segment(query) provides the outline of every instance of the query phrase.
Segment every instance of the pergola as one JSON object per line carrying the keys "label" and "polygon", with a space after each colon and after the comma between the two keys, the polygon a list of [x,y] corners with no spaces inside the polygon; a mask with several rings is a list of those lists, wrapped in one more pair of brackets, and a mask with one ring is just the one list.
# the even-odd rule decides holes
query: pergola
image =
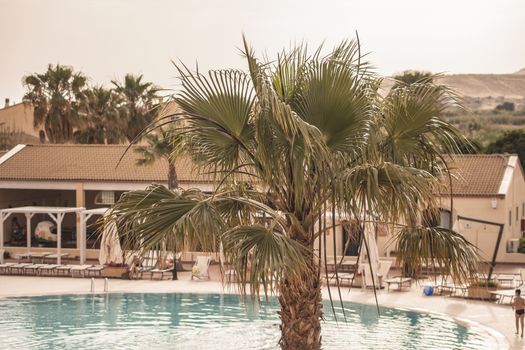
{"label": "pergola", "polygon": [[88,219],[94,215],[104,215],[109,208],[97,208],[95,209],[85,209],[80,212],[80,235],[81,233],[80,240],[80,263],[84,265],[86,258],[86,244],[87,240],[86,233],[86,224]]}
{"label": "pergola", "polygon": [[86,221],[93,215],[103,215],[109,208],[100,208],[87,210],[81,207],[48,207],[26,206],[24,207],[10,208],[0,210],[0,253],[0,263],[4,262],[3,254],[4,248],[4,222],[12,213],[25,214],[26,218],[26,224],[27,246],[28,252],[30,252],[31,246],[31,235],[32,231],[31,226],[31,218],[36,214],[46,214],[57,224],[57,264],[61,264],[61,248],[62,222],[65,215],[69,213],[79,213],[80,219],[80,260],[82,264],[85,262],[86,256]]}

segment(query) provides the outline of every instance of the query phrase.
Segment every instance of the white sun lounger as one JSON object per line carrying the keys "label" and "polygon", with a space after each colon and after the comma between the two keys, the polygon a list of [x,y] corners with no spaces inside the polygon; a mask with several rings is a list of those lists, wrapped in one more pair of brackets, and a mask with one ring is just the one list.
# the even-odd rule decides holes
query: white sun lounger
{"label": "white sun lounger", "polygon": [[[44,257],[44,260],[57,261],[59,255],[56,253],[52,254],[50,254]],[[69,254],[67,253],[62,253],[60,254],[61,260],[66,260],[66,263],[69,262]]]}
{"label": "white sun lounger", "polygon": [[10,269],[13,265],[17,265],[14,263],[3,263],[5,264],[0,264],[0,274],[8,274],[10,273]]}
{"label": "white sun lounger", "polygon": [[191,279],[193,280],[194,278],[201,279],[210,279],[209,270],[209,266],[211,262],[211,257],[209,256],[197,256],[196,262],[192,268],[192,272]]}
{"label": "white sun lounger", "polygon": [[51,276],[55,274],[57,268],[62,265],[47,264],[43,264],[39,269],[40,275]]}
{"label": "white sun lounger", "polygon": [[88,267],[85,271],[85,277],[100,277],[103,270],[104,270],[105,266],[101,265],[95,265]]}
{"label": "white sun lounger", "polygon": [[34,265],[36,260],[40,260],[40,263],[43,263],[45,258],[52,254],[49,252],[41,252],[37,253],[29,253],[29,258]]}
{"label": "white sun lounger", "polygon": [[[93,266],[94,265],[68,265],[69,269],[69,273],[71,274],[71,277],[85,277],[87,269]],[[62,268],[60,267],[56,269],[58,270]]]}
{"label": "white sun lounger", "polygon": [[10,268],[10,273],[13,274],[23,274],[24,272],[24,268],[29,265],[31,265],[32,264],[24,263],[21,263],[13,265]]}
{"label": "white sun lounger", "polygon": [[147,272],[151,273],[151,279],[153,280],[155,276],[159,276],[159,279],[162,280],[164,279],[164,275],[166,274],[170,276],[171,276],[173,272],[173,268],[168,268],[170,269],[152,269]]}
{"label": "white sun lounger", "polygon": [[44,264],[31,264],[24,267],[24,274],[29,275],[38,275],[39,273],[39,271],[40,267]]}

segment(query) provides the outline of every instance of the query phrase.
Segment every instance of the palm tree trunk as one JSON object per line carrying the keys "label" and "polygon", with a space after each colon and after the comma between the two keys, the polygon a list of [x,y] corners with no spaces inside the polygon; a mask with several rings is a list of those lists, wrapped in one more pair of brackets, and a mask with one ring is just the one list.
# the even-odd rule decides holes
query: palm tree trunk
{"label": "palm tree trunk", "polygon": [[301,349],[308,350],[316,350],[321,349],[321,326],[320,322],[322,317],[322,302],[320,282],[317,272],[317,266],[303,276],[301,281],[286,282],[281,286],[280,291],[279,302],[281,306],[280,316],[281,320],[281,334],[280,345],[283,350]]}
{"label": "palm tree trunk", "polygon": [[[168,188],[172,190],[178,188],[178,179],[176,170],[175,166],[172,161],[168,160],[169,167],[168,172]],[[173,250],[173,264],[172,279],[174,280],[178,280],[176,261],[175,257],[177,253],[176,244],[176,240],[174,237]]]}
{"label": "palm tree trunk", "polygon": [[175,166],[172,161],[169,161],[169,167],[168,172],[169,170],[168,177],[168,188],[170,189],[174,189],[178,188],[179,184],[178,182],[178,178]]}

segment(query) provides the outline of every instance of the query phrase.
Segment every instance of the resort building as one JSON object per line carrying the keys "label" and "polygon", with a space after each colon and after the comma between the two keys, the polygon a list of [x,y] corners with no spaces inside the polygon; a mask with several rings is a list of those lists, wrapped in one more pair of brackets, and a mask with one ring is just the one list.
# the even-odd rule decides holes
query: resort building
{"label": "resort building", "polygon": [[[497,248],[496,263],[525,263],[525,254],[518,253],[519,240],[525,233],[525,175],[517,155],[493,155],[462,155],[453,157],[449,164],[452,174],[452,186],[444,178],[444,188],[440,196],[441,226],[447,228],[451,227],[480,249],[482,255],[487,261],[491,261]],[[352,225],[350,218],[337,217],[337,226],[335,230],[336,256],[357,256],[359,246],[358,229]],[[375,234],[380,257],[395,257],[395,241],[388,225],[376,225]],[[329,233],[326,244],[326,253],[330,258],[334,255],[333,240]],[[449,200],[451,189],[453,201]],[[498,241],[499,233],[502,226],[501,236]]]}
{"label": "resort building", "polygon": [[[141,155],[123,145],[59,145],[42,144],[38,145],[18,145],[0,157],[0,209],[30,206],[101,208],[111,206],[124,191],[143,189],[154,183],[167,185],[168,165],[167,160],[159,159],[151,165],[140,166],[135,163]],[[16,237],[16,226],[26,226],[26,217],[22,214],[12,214],[4,223],[4,236],[5,250],[11,254],[26,251],[26,241],[22,234]],[[181,188],[198,188],[205,191],[213,191],[214,185],[209,177],[195,175],[192,171],[192,164],[187,160],[180,160],[175,164]],[[79,256],[80,238],[79,222],[81,214],[64,216],[62,240],[63,250],[72,256]],[[87,258],[98,258],[98,236],[93,234],[97,217],[92,217],[87,224]],[[39,222],[51,220],[44,214],[37,214],[32,219],[32,233]],[[46,243],[32,240],[32,250],[45,249]]]}
{"label": "resort building", "polygon": [[[525,233],[525,174],[517,155],[506,155],[492,154],[490,155],[467,155],[455,156],[450,165],[455,175],[452,182],[453,203],[450,202],[450,195],[445,193],[441,197],[442,223],[445,227],[452,220],[454,229],[463,234],[470,242],[478,247],[485,258],[490,261],[493,257],[497,245],[496,262],[513,263],[525,263],[525,254],[518,253],[519,240]],[[480,220],[504,225],[498,245],[498,239],[500,227],[490,224],[473,221],[464,218]]]}
{"label": "resort building", "polygon": [[[20,144],[0,157],[0,209],[28,206],[80,207],[88,209],[110,207],[124,191],[147,188],[151,183],[167,184],[168,164],[163,158],[147,166],[138,166],[135,161],[141,156],[135,152],[133,147],[128,150],[126,145],[26,145]],[[519,241],[525,230],[525,179],[524,172],[516,155],[463,155],[454,157],[450,164],[454,175],[452,183],[453,202],[450,201],[449,183],[440,197],[441,225],[447,227],[452,226],[480,249],[486,259],[491,261],[498,241],[500,226],[476,222],[468,219],[474,219],[503,225],[496,261],[512,263],[525,262],[525,254],[517,253]],[[336,252],[337,256],[357,256],[359,244],[353,233],[356,229],[348,218],[337,217],[338,225],[335,230]],[[196,174],[190,160],[184,159],[177,162],[176,167],[181,188],[198,188],[204,191],[212,191],[215,185],[211,177]],[[12,226],[27,226],[25,214],[13,214],[4,224],[4,243],[6,251],[15,254],[26,250],[26,242],[20,234],[17,238]],[[80,240],[79,214],[64,216],[62,246],[66,252],[73,256],[79,256]],[[388,227],[380,225],[374,230],[380,257],[395,257],[395,243]],[[94,234],[96,215],[87,222],[87,258],[98,257],[98,236]],[[43,214],[37,214],[32,220],[32,232],[39,222],[50,220]],[[327,255],[333,255],[333,240],[330,233],[327,240]],[[37,250],[42,243],[37,240],[31,243]]]}
{"label": "resort building", "polygon": [[0,128],[1,138],[6,138],[0,140],[0,146],[4,147],[9,144],[15,144],[40,143],[39,133],[40,132],[33,127],[33,108],[31,104],[27,103],[10,104],[10,100],[6,98],[4,108],[0,108]]}

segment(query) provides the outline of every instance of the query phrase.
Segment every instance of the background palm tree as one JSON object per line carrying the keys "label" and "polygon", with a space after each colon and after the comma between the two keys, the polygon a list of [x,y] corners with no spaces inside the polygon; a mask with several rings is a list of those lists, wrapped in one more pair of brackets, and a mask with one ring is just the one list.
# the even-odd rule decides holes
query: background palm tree
{"label": "background palm tree", "polygon": [[[146,166],[151,165],[160,159],[164,159],[168,164],[168,172],[167,176],[168,184],[168,189],[173,190],[180,190],[179,185],[175,162],[180,155],[183,148],[183,137],[179,134],[173,132],[172,128],[168,127],[159,127],[154,132],[146,134],[145,139],[147,145],[138,146],[133,150],[143,156],[136,161],[137,165]],[[175,257],[177,253],[177,243],[174,236],[173,238],[173,252],[174,256],[173,265],[173,279],[178,280],[176,261]]]}
{"label": "background palm tree", "polygon": [[42,74],[35,73],[23,78],[23,83],[27,90],[27,92],[24,97],[24,101],[33,103],[34,109],[34,127],[43,129],[48,141],[52,143],[61,143],[68,142],[73,140],[73,132],[79,121],[79,112],[85,99],[86,78],[81,72],[76,72],[70,67],[57,64],[58,65],[49,65],[47,71]]}
{"label": "background palm tree", "polygon": [[75,139],[78,143],[87,144],[119,144],[127,141],[124,131],[127,126],[127,122],[120,106],[121,100],[120,96],[112,89],[107,89],[101,86],[96,86],[85,91],[85,100],[84,107],[81,114],[80,127],[74,133]]}
{"label": "background palm tree", "polygon": [[135,152],[140,154],[141,158],[137,159],[137,165],[146,166],[150,165],[159,159],[163,159],[167,161],[168,165],[168,188],[172,190],[177,189],[179,185],[177,173],[175,165],[175,160],[181,153],[183,141],[181,135],[175,133],[168,127],[160,127],[153,132],[145,135],[146,145],[137,146],[134,150]]}
{"label": "background palm tree", "polygon": [[121,99],[121,106],[127,119],[127,126],[123,131],[130,142],[134,140],[154,119],[157,113],[155,109],[160,101],[160,97],[158,93],[160,89],[151,82],[143,82],[143,75],[126,74],[123,82],[112,81],[115,87],[115,90],[119,95]]}
{"label": "background palm tree", "polygon": [[[353,218],[363,230],[367,222],[389,223],[395,231],[421,231],[424,210],[437,207],[435,194],[440,187],[440,177],[448,171],[442,154],[459,151],[465,140],[455,128],[438,118],[444,108],[454,103],[449,90],[430,81],[397,88],[384,98],[378,92],[380,82],[363,59],[357,41],[344,42],[326,55],[321,55],[322,47],[311,54],[302,46],[280,53],[275,61],[259,61],[245,41],[244,50],[249,72],[230,69],[199,73],[182,66],[178,67],[183,90],[174,97],[182,111],[157,120],[157,124],[173,124],[175,130],[189,141],[188,151],[199,170],[214,175],[219,185],[211,195],[195,189],[174,191],[156,184],[145,190],[125,193],[113,208],[107,222],[117,222],[125,248],[143,252],[163,244],[183,243],[188,248],[198,243],[206,250],[215,250],[218,240],[222,242],[226,259],[233,264],[242,294],[251,291],[253,298],[274,293],[279,295],[281,326],[280,346],[284,349],[321,349],[321,275],[326,274],[327,255],[337,256],[336,239],[332,233],[334,252],[326,252],[328,235],[337,225],[336,214]],[[432,256],[409,257],[411,264],[437,257],[453,267],[457,280],[474,274],[477,265],[467,259],[477,260],[476,249],[458,234],[450,230],[442,235],[432,235],[432,240],[424,242],[442,247],[447,238],[447,249],[430,249]]]}

